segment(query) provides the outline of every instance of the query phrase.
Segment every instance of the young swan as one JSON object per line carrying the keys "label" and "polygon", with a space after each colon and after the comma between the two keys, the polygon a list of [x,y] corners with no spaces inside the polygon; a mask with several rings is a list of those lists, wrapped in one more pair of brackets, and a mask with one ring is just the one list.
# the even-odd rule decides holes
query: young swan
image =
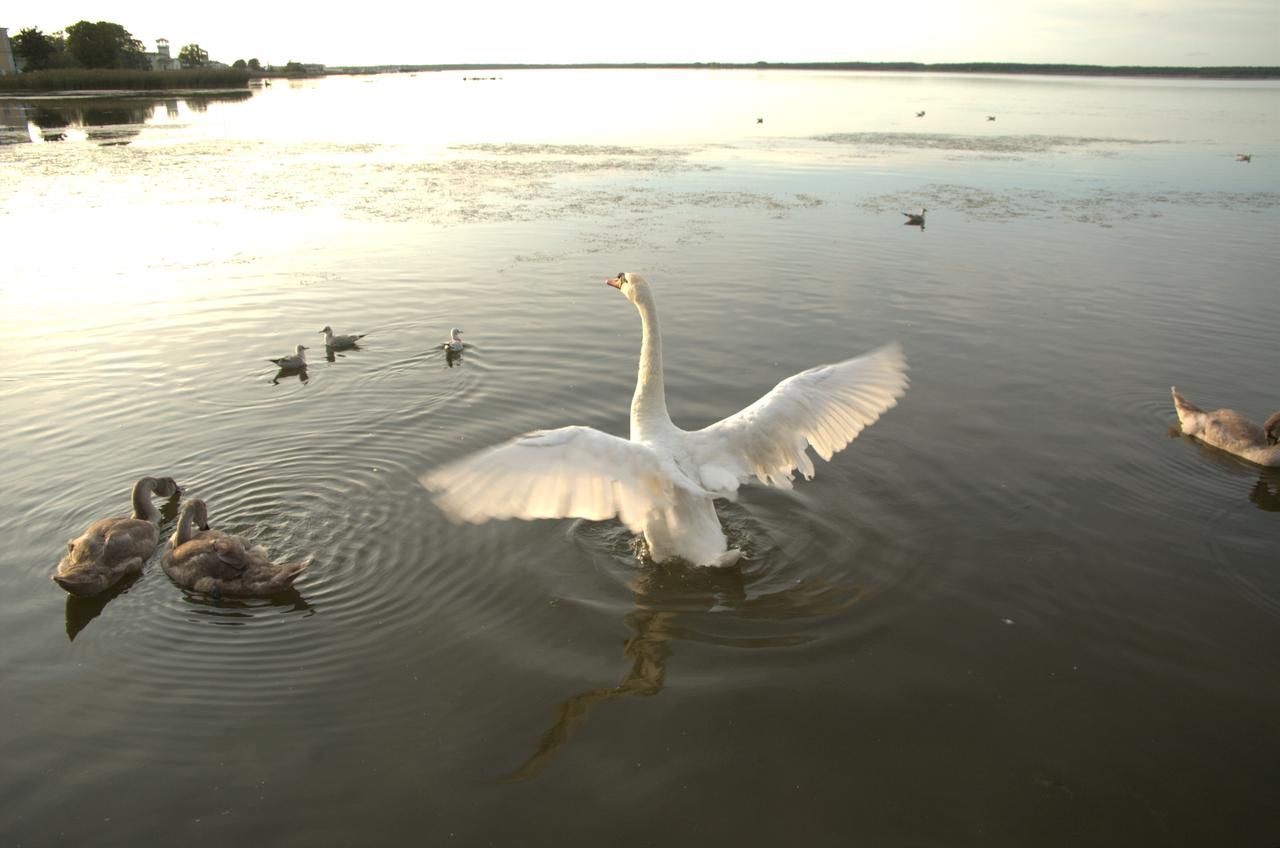
{"label": "young swan", "polygon": [[1205,411],[1192,404],[1173,387],[1172,397],[1183,433],[1196,437],[1208,444],[1264,466],[1280,467],[1280,412],[1273,413],[1261,427],[1235,411],[1228,409]]}
{"label": "young swan", "polygon": [[274,594],[290,588],[295,579],[306,569],[310,561],[275,564],[261,545],[254,545],[244,538],[209,528],[207,520],[207,507],[203,500],[194,498],[184,503],[176,530],[162,552],[161,565],[166,574],[181,587],[203,593],[248,596]]}
{"label": "young swan", "polygon": [[100,594],[127,575],[139,572],[158,544],[159,513],[151,500],[153,494],[169,497],[178,493],[178,486],[171,477],[143,477],[135,483],[131,495],[133,510],[132,517],[106,518],[93,523],[77,538],[67,542],[68,551],[57,565],[51,579],[72,595],[86,597]]}

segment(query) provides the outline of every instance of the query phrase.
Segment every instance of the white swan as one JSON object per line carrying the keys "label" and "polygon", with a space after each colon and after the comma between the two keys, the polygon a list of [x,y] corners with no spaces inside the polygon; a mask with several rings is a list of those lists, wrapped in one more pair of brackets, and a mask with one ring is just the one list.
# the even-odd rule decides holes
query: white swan
{"label": "white swan", "polygon": [[1280,467],[1280,411],[1273,413],[1261,427],[1232,409],[1205,411],[1186,400],[1175,388],[1170,389],[1182,432],[1197,438],[1208,444],[1264,466]]}
{"label": "white swan", "polygon": [[451,329],[450,334],[450,338],[441,345],[442,348],[454,352],[458,352],[464,350],[464,344],[460,337],[463,331],[456,327]]}
{"label": "white swan", "polygon": [[340,350],[354,348],[359,340],[366,335],[364,334],[335,335],[328,324],[319,332],[325,334],[325,340],[326,348],[336,350]]}
{"label": "white swan", "polygon": [[446,514],[454,521],[482,522],[494,518],[544,518],[577,517],[601,521],[616,516],[632,531],[643,534],[655,562],[678,558],[700,565],[732,566],[741,552],[729,549],[714,507],[714,497],[734,498],[739,485],[751,479],[789,489],[795,469],[809,479],[815,471],[807,446],[827,461],[894,404],[907,388],[906,361],[898,345],[889,345],[860,357],[810,369],[785,379],[751,406],[699,431],[683,431],[672,422],[666,407],[661,344],[655,300],[649,285],[638,274],[624,273],[607,281],[637,307],[643,324],[638,379],[631,406],[629,441],[582,425],[531,433],[449,464],[419,478]]}
{"label": "white swan", "polygon": [[296,347],[294,355],[268,359],[282,369],[302,369],[306,367],[305,351],[307,347],[299,344]]}

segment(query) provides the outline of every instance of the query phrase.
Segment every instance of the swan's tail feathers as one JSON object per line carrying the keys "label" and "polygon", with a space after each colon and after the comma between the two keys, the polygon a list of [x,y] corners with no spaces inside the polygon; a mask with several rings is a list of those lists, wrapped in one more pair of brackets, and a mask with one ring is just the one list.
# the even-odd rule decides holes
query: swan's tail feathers
{"label": "swan's tail feathers", "polygon": [[274,588],[281,590],[290,588],[296,579],[311,565],[314,558],[310,556],[301,561],[288,563],[281,565],[279,574],[272,581]]}

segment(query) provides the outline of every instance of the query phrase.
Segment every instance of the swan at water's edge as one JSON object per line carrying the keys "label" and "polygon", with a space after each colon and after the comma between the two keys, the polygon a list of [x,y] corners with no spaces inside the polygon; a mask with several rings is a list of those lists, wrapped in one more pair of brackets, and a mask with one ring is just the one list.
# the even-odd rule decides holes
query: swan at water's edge
{"label": "swan at water's edge", "polygon": [[78,538],[67,541],[68,553],[59,561],[52,579],[67,592],[82,597],[98,595],[127,575],[139,572],[158,544],[160,514],[151,500],[153,494],[170,497],[180,492],[173,478],[141,477],[134,485],[131,495],[133,512],[131,517],[108,518],[93,522]]}
{"label": "swan at water's edge", "polygon": [[1171,389],[1174,405],[1183,433],[1198,438],[1206,443],[1263,466],[1280,467],[1280,411],[1273,413],[1261,427],[1257,424],[1231,409],[1206,411],[1187,401],[1175,388]]}
{"label": "swan at water's edge", "polygon": [[247,596],[272,594],[289,589],[294,581],[310,565],[310,560],[275,564],[261,545],[255,545],[243,537],[228,534],[208,527],[206,503],[197,497],[183,504],[176,530],[161,552],[161,565],[166,574],[181,587],[206,594]]}
{"label": "swan at water's edge", "polygon": [[676,558],[700,565],[732,566],[741,553],[729,548],[714,507],[715,497],[734,498],[740,485],[752,479],[790,489],[794,470],[811,479],[815,470],[807,446],[827,461],[897,402],[908,386],[906,358],[895,343],[863,356],[810,369],[785,379],[751,406],[700,431],[685,431],[673,424],[666,407],[661,343],[655,297],[646,281],[637,274],[625,273],[607,281],[637,307],[642,321],[642,340],[637,383],[631,406],[629,440],[579,425],[535,432],[471,455],[419,478],[451,520],[481,522],[494,518],[581,518],[603,520],[617,516],[631,531],[643,534],[655,562]]}

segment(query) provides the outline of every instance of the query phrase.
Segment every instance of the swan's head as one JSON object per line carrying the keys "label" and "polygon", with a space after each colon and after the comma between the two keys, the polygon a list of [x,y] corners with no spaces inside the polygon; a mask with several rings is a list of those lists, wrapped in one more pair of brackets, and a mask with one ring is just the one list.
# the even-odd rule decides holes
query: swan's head
{"label": "swan's head", "polygon": [[1264,430],[1268,444],[1273,445],[1280,444],[1280,411],[1277,411],[1268,418],[1264,425]]}
{"label": "swan's head", "polygon": [[634,305],[641,293],[647,291],[649,285],[640,275],[628,272],[620,272],[616,277],[606,280],[606,284],[616,288],[626,296]]}

